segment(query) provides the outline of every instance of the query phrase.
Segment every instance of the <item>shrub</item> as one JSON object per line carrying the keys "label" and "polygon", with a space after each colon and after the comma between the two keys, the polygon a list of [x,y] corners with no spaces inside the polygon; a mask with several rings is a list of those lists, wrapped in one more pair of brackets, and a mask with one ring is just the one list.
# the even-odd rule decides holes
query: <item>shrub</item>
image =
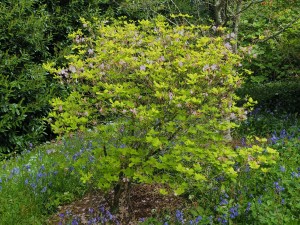
{"label": "shrub", "polygon": [[276,81],[268,83],[254,83],[250,82],[238,90],[237,89],[237,94],[243,99],[248,95],[252,97],[256,101],[258,102],[258,106],[268,110],[292,113],[299,113],[300,105],[300,84],[298,78],[293,81]]}
{"label": "shrub", "polygon": [[[84,30],[80,30],[70,36],[74,41],[73,48],[74,54],[66,56],[70,64],[65,68],[54,68],[53,64],[45,64],[45,68],[56,75],[57,79],[68,84],[73,91],[65,101],[58,98],[52,100],[53,111],[48,115],[53,131],[61,135],[96,126],[96,133],[101,136],[102,142],[94,152],[97,162],[93,164],[96,172],[82,172],[85,182],[92,180],[97,174],[98,187],[105,190],[114,187],[115,201],[112,205],[117,208],[120,195],[129,188],[132,181],[147,183],[160,183],[168,185],[160,192],[167,193],[169,186],[177,196],[193,188],[200,189],[206,188],[211,177],[221,173],[234,180],[237,174],[233,167],[236,159],[242,162],[247,159],[249,154],[254,156],[250,166],[257,169],[259,161],[256,156],[262,154],[263,149],[259,147],[244,149],[239,156],[224,140],[224,132],[237,125],[228,118],[242,119],[244,115],[243,109],[235,106],[237,98],[234,92],[241,82],[239,74],[235,70],[235,66],[239,64],[239,57],[231,52],[231,43],[225,43],[221,37],[213,38],[208,36],[208,26],[180,26],[172,27],[160,17],[153,22],[143,20],[136,24],[124,21],[100,22],[97,28],[88,36],[83,36]],[[93,25],[83,20],[87,30]],[[264,158],[268,165],[268,154]]]}
{"label": "shrub", "polygon": [[34,143],[41,139],[45,130],[45,125],[43,118],[48,112],[50,106],[48,102],[52,87],[47,79],[45,70],[38,64],[48,56],[47,47],[50,39],[43,34],[47,28],[48,19],[48,15],[45,11],[43,6],[37,8],[34,13],[33,6],[35,1],[1,1],[0,6],[0,29],[1,33],[0,42],[0,130],[0,153],[7,153],[14,150],[19,151],[25,144]]}

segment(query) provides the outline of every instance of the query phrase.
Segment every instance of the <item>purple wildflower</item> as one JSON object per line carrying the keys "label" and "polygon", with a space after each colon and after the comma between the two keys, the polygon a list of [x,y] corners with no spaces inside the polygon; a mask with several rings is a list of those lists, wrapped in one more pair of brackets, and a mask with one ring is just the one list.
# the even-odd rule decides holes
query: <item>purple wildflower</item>
{"label": "purple wildflower", "polygon": [[258,203],[261,204],[262,204],[262,196],[260,196],[258,200]]}
{"label": "purple wildflower", "polygon": [[233,219],[237,217],[239,215],[238,210],[239,205],[237,203],[236,205],[230,208],[229,210],[230,214],[230,218]]}
{"label": "purple wildflower", "polygon": [[221,216],[223,217],[220,217],[217,219],[218,221],[219,222],[223,225],[229,224],[228,223],[228,221],[226,217],[227,217],[225,213],[224,215]]}
{"label": "purple wildflower", "polygon": [[184,223],[184,215],[182,211],[178,210],[176,210],[176,219],[177,221],[182,223],[183,225]]}
{"label": "purple wildflower", "polygon": [[285,129],[283,129],[280,133],[280,138],[282,138],[282,139],[286,137],[287,135],[287,133]]}
{"label": "purple wildflower", "polygon": [[293,171],[294,172],[291,172],[292,179],[293,178],[299,178],[300,177],[300,173],[297,173]]}
{"label": "purple wildflower", "polygon": [[45,186],[41,191],[41,193],[45,193],[47,191],[47,187]]}
{"label": "purple wildflower", "polygon": [[209,69],[210,67],[207,63],[203,68],[202,70],[205,71]]}
{"label": "purple wildflower", "polygon": [[89,218],[88,225],[97,224],[98,220],[97,218],[91,218],[90,220]]}
{"label": "purple wildflower", "polygon": [[93,49],[88,49],[88,54],[91,55],[95,52],[94,51]]}
{"label": "purple wildflower", "polygon": [[286,170],[284,166],[280,166],[280,170],[281,172],[285,172]]}
{"label": "purple wildflower", "polygon": [[13,168],[11,171],[11,175],[13,175],[11,176],[16,175],[20,173],[20,169],[17,167]]}
{"label": "purple wildflower", "polygon": [[248,202],[247,205],[246,212],[249,212],[251,208],[251,202]]}
{"label": "purple wildflower", "polygon": [[221,205],[227,205],[228,204],[228,200],[227,199],[223,199],[222,197],[220,204]]}
{"label": "purple wildflower", "polygon": [[278,193],[286,189],[278,184],[280,183],[278,182],[274,182],[274,187],[275,185],[276,192],[278,192]]}
{"label": "purple wildflower", "polygon": [[233,49],[232,48],[231,44],[228,42],[227,42],[223,45],[229,50]]}
{"label": "purple wildflower", "polygon": [[146,70],[146,66],[145,65],[141,65],[140,68],[141,71],[145,71]]}
{"label": "purple wildflower", "polygon": [[31,166],[28,164],[27,164],[24,166],[27,171],[30,171]]}
{"label": "purple wildflower", "polygon": [[73,218],[72,223],[72,225],[79,225],[79,223],[77,219],[78,218]]}
{"label": "purple wildflower", "polygon": [[218,66],[215,64],[214,63],[211,67],[211,71],[212,69],[213,71],[218,69]]}

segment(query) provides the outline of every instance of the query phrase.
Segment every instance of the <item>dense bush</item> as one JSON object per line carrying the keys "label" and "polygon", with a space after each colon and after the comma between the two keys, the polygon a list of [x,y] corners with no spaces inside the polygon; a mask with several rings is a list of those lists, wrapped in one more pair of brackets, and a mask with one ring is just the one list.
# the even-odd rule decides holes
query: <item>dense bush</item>
{"label": "dense bush", "polygon": [[299,36],[299,18],[298,14],[300,6],[299,1],[275,0],[277,1],[266,1],[265,4],[255,4],[242,14],[240,29],[240,42],[242,46],[249,45],[253,47],[252,52],[254,56],[247,64],[248,69],[254,70],[254,75],[253,80],[261,82],[288,79],[293,79],[299,75],[299,49],[300,45]]}
{"label": "dense bush", "polygon": [[41,139],[45,130],[45,126],[43,118],[49,110],[49,102],[51,90],[51,86],[45,72],[39,63],[48,56],[47,46],[50,40],[45,34],[49,17],[44,7],[38,7],[34,12],[33,7],[35,1],[0,1],[0,29],[1,33],[0,42],[0,135],[0,153],[7,153],[15,149],[19,151],[23,145],[36,142]]}
{"label": "dense bush", "polygon": [[37,143],[43,140],[53,137],[43,120],[50,109],[49,100],[55,96],[59,96],[63,97],[67,90],[62,88],[41,66],[42,62],[50,59],[61,65],[65,63],[64,55],[70,53],[68,34],[78,28],[80,15],[90,18],[94,16],[100,16],[100,12],[107,9],[107,1],[44,1],[24,0],[20,1],[0,1],[0,29],[1,33],[0,42],[0,126],[0,154],[7,154],[12,151],[21,151],[22,148],[30,143]]}
{"label": "dense bush", "polygon": [[[163,183],[172,188],[175,194],[179,195],[194,188],[199,189],[206,188],[206,182],[210,182],[210,178],[222,173],[234,180],[238,174],[233,167],[236,161],[243,163],[247,162],[248,155],[252,155],[251,168],[259,168],[259,155],[263,154],[265,165],[273,162],[275,152],[270,149],[267,154],[263,153],[263,149],[257,146],[241,150],[238,155],[224,140],[224,132],[236,125],[230,118],[240,121],[244,116],[243,109],[235,106],[236,98],[234,91],[242,83],[235,68],[239,63],[239,57],[231,52],[231,43],[225,43],[222,38],[212,38],[208,36],[208,26],[180,26],[172,27],[160,17],[154,22],[142,20],[137,24],[117,21],[101,22],[90,36],[84,36],[82,29],[70,36],[74,39],[73,50],[75,54],[65,56],[70,61],[66,68],[53,68],[53,64],[45,64],[45,68],[55,74],[57,78],[73,89],[70,96],[64,100],[57,98],[52,100],[53,111],[48,115],[53,131],[61,135],[97,125],[97,134],[101,136],[102,142],[94,152],[97,160],[91,170],[82,172],[84,181],[88,182],[99,174],[106,174],[97,178],[98,187],[105,190],[115,187],[115,206],[117,206],[121,192],[125,191],[129,182],[136,181],[146,183]],[[92,23],[82,20],[88,30]]]}
{"label": "dense bush", "polygon": [[251,96],[254,100],[258,102],[259,107],[273,111],[275,110],[283,112],[294,113],[300,113],[300,83],[298,77],[293,80],[287,81],[277,81],[266,83],[259,83],[249,82],[237,91],[237,93],[243,100],[247,96]]}

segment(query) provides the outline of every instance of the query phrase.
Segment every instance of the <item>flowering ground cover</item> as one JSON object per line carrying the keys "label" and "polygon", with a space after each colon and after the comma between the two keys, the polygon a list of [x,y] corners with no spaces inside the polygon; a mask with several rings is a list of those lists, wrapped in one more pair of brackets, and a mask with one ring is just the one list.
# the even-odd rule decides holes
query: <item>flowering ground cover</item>
{"label": "flowering ground cover", "polygon": [[[46,143],[45,145],[27,149],[23,154],[0,162],[0,224],[6,225],[15,224],[135,224],[273,224],[300,224],[300,135],[298,122],[293,115],[285,115],[285,121],[292,118],[288,123],[278,119],[272,114],[269,119],[260,114],[253,114],[246,123],[251,123],[251,134],[256,126],[262,134],[261,126],[256,125],[262,120],[278,124],[279,129],[264,133],[268,139],[266,143],[259,138],[235,136],[240,140],[234,143],[237,152],[242,146],[260,145],[267,149],[268,145],[278,151],[280,156],[276,164],[268,166],[265,170],[255,170],[248,166],[235,165],[235,170],[240,173],[235,183],[222,176],[217,176],[210,182],[210,186],[203,192],[192,191],[182,196],[161,196],[155,187],[136,183],[131,195],[132,201],[132,208],[121,207],[120,213],[113,214],[109,207],[110,195],[97,191],[95,186],[96,178],[86,182],[79,171],[83,169],[92,170],[95,159],[93,149],[101,142],[101,138],[88,134],[83,134],[68,138],[56,143]],[[247,131],[242,124],[240,134],[245,135]],[[283,129],[284,124],[290,124]]]}

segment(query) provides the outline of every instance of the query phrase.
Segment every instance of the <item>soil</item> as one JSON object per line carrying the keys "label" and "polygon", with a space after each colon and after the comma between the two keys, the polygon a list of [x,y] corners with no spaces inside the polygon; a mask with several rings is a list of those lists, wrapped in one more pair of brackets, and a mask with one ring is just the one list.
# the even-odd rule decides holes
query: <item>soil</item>
{"label": "soil", "polygon": [[[172,195],[162,195],[159,193],[160,185],[135,184],[131,186],[130,197],[130,208],[120,201],[119,213],[115,214],[115,221],[108,224],[119,224],[132,225],[139,224],[139,221],[143,218],[147,218],[162,214],[165,212],[175,212],[176,209],[181,209],[185,202],[183,198]],[[75,201],[70,204],[59,207],[59,211],[55,215],[51,216],[47,222],[49,225],[60,224],[67,224],[74,215],[81,220],[78,224],[87,224],[90,218],[100,214],[104,215],[109,208],[109,202],[111,202],[112,195],[107,195],[111,197],[105,197],[105,195],[99,191],[94,191],[89,193],[81,199]]]}

